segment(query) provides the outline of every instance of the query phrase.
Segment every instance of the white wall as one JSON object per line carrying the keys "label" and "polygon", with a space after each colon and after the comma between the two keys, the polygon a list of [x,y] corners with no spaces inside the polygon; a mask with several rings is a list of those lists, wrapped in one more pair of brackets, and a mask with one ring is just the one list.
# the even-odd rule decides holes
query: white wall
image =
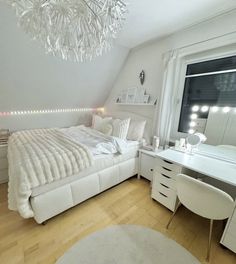
{"label": "white wall", "polygon": [[131,51],[128,57],[125,65],[117,79],[112,91],[109,96],[105,104],[106,111],[118,111],[122,110],[129,111],[145,115],[151,117],[154,115],[155,109],[150,107],[121,106],[115,104],[114,100],[121,91],[131,86],[140,86],[138,75],[142,69],[146,72],[146,79],[144,86],[147,92],[159,99],[162,86],[163,70],[162,57],[164,53],[170,50],[179,48],[207,40],[233,32],[236,30],[236,25],[235,21],[236,13],[235,11],[202,23],[188,29],[176,33],[168,37],[145,44]]}
{"label": "white wall", "polygon": [[[6,111],[23,110],[67,108],[90,107],[102,107],[108,95],[116,77],[120,70],[128,54],[128,49],[121,46],[115,46],[109,53],[90,62],[80,63],[69,62],[46,54],[36,41],[32,41],[21,29],[17,27],[17,21],[13,10],[4,3],[0,3],[0,111]],[[49,124],[45,115],[45,122],[41,122],[42,125],[48,126]],[[55,118],[60,118],[60,114],[56,114]],[[2,127],[0,117],[0,128]],[[4,124],[6,120],[4,116]]]}

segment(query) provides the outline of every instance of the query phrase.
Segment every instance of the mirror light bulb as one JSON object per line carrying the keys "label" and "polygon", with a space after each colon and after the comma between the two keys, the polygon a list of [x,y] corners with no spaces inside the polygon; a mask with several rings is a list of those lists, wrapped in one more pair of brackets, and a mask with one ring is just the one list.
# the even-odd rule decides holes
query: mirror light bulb
{"label": "mirror light bulb", "polygon": [[201,112],[207,112],[209,110],[209,106],[202,106],[201,108]]}
{"label": "mirror light bulb", "polygon": [[191,114],[190,117],[192,120],[195,119],[199,118],[198,117],[198,115],[196,114]]}
{"label": "mirror light bulb", "polygon": [[195,127],[196,126],[196,122],[192,121],[191,121],[189,125],[191,126],[189,127]]}
{"label": "mirror light bulb", "polygon": [[230,111],[230,107],[224,107],[223,110],[224,113],[228,113]]}
{"label": "mirror light bulb", "polygon": [[198,112],[200,108],[198,105],[194,105],[192,108],[192,112]]}
{"label": "mirror light bulb", "polygon": [[213,106],[211,109],[211,111],[215,113],[216,112],[220,109],[216,106]]}
{"label": "mirror light bulb", "polygon": [[194,134],[195,131],[193,129],[189,129],[188,133],[190,134]]}

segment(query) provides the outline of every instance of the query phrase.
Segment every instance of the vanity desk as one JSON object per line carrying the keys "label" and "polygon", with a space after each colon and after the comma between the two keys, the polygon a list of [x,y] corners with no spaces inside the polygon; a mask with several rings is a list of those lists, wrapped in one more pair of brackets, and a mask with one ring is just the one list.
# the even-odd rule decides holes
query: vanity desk
{"label": "vanity desk", "polygon": [[[209,178],[214,179],[232,186],[236,194],[236,161],[233,156],[235,153],[230,153],[228,161],[222,155],[225,150],[219,149],[218,153],[214,151],[217,147],[205,145],[198,152],[191,154],[185,153],[174,149],[169,149],[156,153],[152,189],[152,198],[159,202],[172,211],[174,211],[178,203],[177,199],[175,179],[176,175],[180,173],[184,173],[191,176],[196,177],[200,174],[204,176],[206,180]],[[235,209],[228,221],[223,235],[221,239],[221,243],[236,253],[236,211]],[[194,174],[189,174],[188,171],[190,171]],[[215,154],[219,154],[217,158]],[[214,156],[210,154],[214,153]]]}

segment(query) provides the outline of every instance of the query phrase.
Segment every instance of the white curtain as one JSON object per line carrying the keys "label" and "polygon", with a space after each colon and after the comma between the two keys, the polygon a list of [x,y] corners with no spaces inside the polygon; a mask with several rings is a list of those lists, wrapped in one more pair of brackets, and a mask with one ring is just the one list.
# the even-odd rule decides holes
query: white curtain
{"label": "white curtain", "polygon": [[177,50],[166,53],[163,57],[164,69],[164,73],[163,82],[160,100],[159,101],[159,105],[156,120],[156,133],[160,140],[160,145],[164,147],[168,145],[170,137],[171,127],[173,115],[175,109],[176,99],[177,73],[177,67],[178,51]]}

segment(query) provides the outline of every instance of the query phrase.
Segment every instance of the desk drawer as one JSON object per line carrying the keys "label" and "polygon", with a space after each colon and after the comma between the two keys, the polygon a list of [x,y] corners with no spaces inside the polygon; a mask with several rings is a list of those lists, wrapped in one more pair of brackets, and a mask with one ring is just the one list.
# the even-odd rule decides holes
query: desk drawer
{"label": "desk drawer", "polygon": [[172,171],[164,167],[156,166],[155,169],[155,173],[163,174],[164,175],[174,180],[176,179],[176,175],[180,173],[175,172],[177,171]]}
{"label": "desk drawer", "polygon": [[166,185],[162,183],[158,182],[156,182],[154,187],[153,188],[169,197],[171,197],[175,199],[176,199],[176,195],[177,196],[175,191]]}
{"label": "desk drawer", "polygon": [[152,191],[152,198],[154,199],[172,211],[176,210],[175,209],[176,203],[176,198],[175,198],[171,196],[169,197],[160,191],[156,190],[158,189],[153,188]]}
{"label": "desk drawer", "polygon": [[162,173],[155,172],[154,177],[153,185],[155,186],[159,184],[157,183],[160,183],[166,186],[175,191],[176,189],[176,181],[171,178],[170,177],[165,175],[166,174],[160,174]]}
{"label": "desk drawer", "polygon": [[0,170],[3,169],[9,168],[8,167],[8,160],[5,158],[1,158],[0,161]]}
{"label": "desk drawer", "polygon": [[156,162],[155,160],[156,165],[158,165],[160,167],[166,168],[166,169],[177,172],[178,173],[180,173],[182,169],[182,167],[169,161],[159,158],[156,158]]}

